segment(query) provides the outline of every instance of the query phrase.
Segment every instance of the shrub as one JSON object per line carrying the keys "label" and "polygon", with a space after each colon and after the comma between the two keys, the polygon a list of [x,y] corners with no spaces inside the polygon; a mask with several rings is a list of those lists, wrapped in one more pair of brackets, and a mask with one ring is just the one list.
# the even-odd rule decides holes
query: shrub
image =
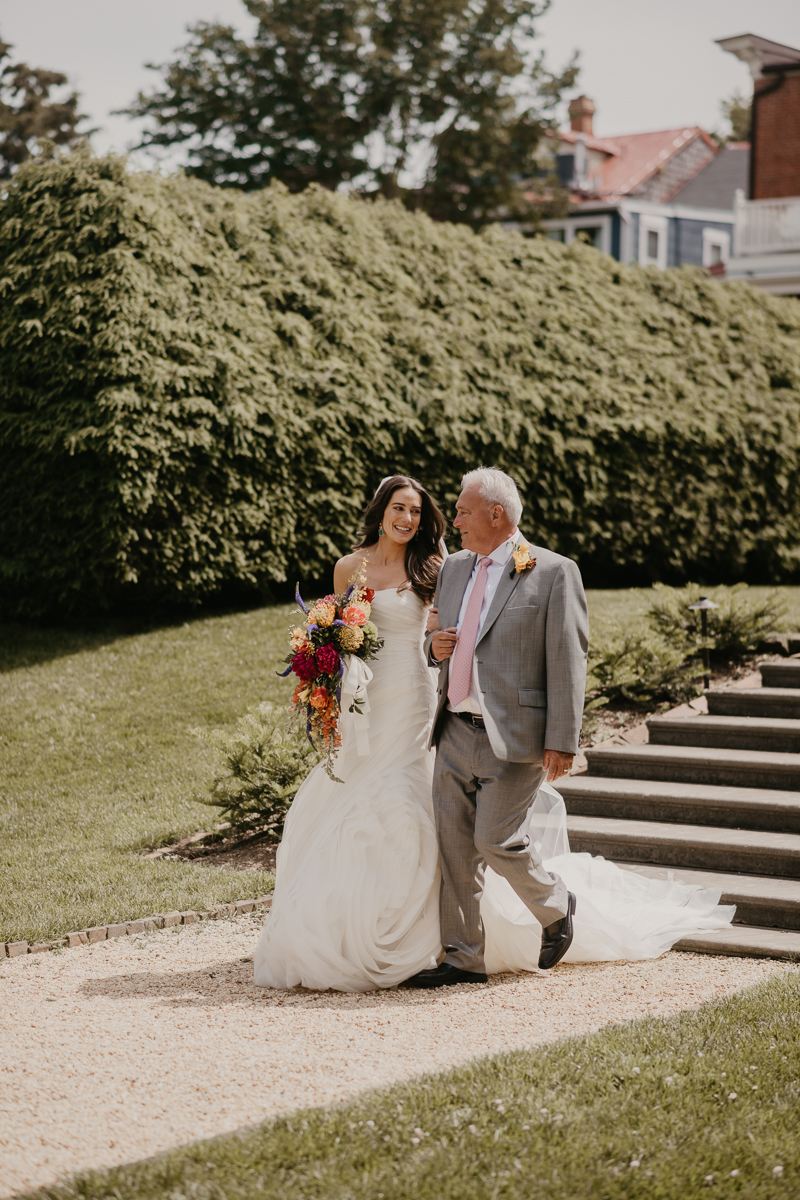
{"label": "shrub", "polygon": [[640,705],[664,702],[680,704],[698,695],[700,691],[697,681],[699,665],[687,659],[683,644],[673,645],[662,637],[646,630],[633,630],[619,637],[591,645],[589,656],[589,677],[587,682],[588,710],[601,705],[626,704]]}
{"label": "shrub", "polygon": [[691,583],[680,589],[656,583],[652,591],[647,593],[648,606],[647,617],[652,629],[666,639],[669,644],[682,648],[685,656],[698,653],[704,644],[701,634],[700,613],[689,608],[704,595],[717,604],[718,608],[708,610],[709,647],[715,656],[726,661],[741,660],[754,651],[768,633],[786,628],[788,605],[777,592],[771,592],[765,598],[755,599],[748,594],[747,585],[741,583],[733,587],[721,586],[709,589]]}
{"label": "shrub", "polygon": [[286,710],[264,703],[250,709],[239,719],[235,733],[222,730],[194,732],[219,752],[224,772],[214,779],[210,798],[204,802],[217,809],[239,835],[260,828],[278,838],[281,834],[288,810],[300,785],[311,769],[319,761],[319,756],[296,726],[288,724]]}
{"label": "shrub", "polygon": [[792,578],[800,565],[800,305],[741,285],[720,285],[698,271],[627,267],[585,245],[562,246],[492,228],[478,235],[383,202],[369,203],[313,187],[296,196],[277,185],[247,196],[184,178],[129,172],[120,158],[93,159],[85,152],[23,166],[0,199],[0,609],[7,617],[204,598],[235,580],[261,589],[278,580],[327,576],[332,560],[349,547],[363,501],[382,476],[398,469],[419,475],[447,507],[453,503],[463,470],[492,461],[517,477],[526,501],[525,525],[538,540],[576,559],[592,585],[707,576]]}

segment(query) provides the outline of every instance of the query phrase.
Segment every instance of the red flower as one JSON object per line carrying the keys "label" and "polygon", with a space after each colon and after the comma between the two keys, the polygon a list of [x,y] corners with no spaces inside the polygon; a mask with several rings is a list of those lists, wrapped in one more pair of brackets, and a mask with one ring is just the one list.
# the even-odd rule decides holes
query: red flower
{"label": "red flower", "polygon": [[329,697],[328,691],[323,687],[317,687],[312,693],[309,700],[311,706],[318,709],[325,708],[327,705]]}
{"label": "red flower", "polygon": [[365,590],[364,597],[367,603],[371,603],[374,598],[375,593],[374,589],[368,588]]}
{"label": "red flower", "polygon": [[319,672],[315,658],[313,653],[308,650],[301,650],[293,656],[291,664],[292,671],[302,680],[307,682],[314,679]]}
{"label": "red flower", "polygon": [[318,649],[315,656],[317,666],[320,672],[324,674],[331,675],[338,673],[340,661],[340,657],[338,652],[334,646],[330,644],[326,644]]}

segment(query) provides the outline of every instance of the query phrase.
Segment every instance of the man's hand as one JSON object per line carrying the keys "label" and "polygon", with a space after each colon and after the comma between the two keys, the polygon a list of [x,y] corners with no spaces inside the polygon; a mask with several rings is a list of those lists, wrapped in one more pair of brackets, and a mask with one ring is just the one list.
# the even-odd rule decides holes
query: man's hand
{"label": "man's hand", "polygon": [[428,614],[426,628],[426,633],[430,634],[440,630],[440,624],[437,607],[430,607]]}
{"label": "man's hand", "polygon": [[433,657],[439,662],[445,661],[452,656],[457,640],[457,631],[456,627],[451,627],[447,629],[439,631],[433,634],[431,645]]}
{"label": "man's hand", "polygon": [[547,749],[544,753],[543,760],[543,767],[548,772],[547,777],[547,782],[552,783],[570,772],[573,764],[574,755],[570,754],[566,754],[556,751]]}

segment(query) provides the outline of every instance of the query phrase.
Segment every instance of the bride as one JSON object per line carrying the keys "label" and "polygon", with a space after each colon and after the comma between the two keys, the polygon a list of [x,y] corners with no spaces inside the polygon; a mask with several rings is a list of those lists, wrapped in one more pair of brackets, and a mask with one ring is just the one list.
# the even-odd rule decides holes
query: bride
{"label": "bride", "polygon": [[[351,715],[342,710],[342,746],[334,767],[342,783],[332,781],[319,764],[303,782],[290,809],[278,854],[275,895],[254,956],[255,983],[260,986],[360,992],[396,986],[421,970],[434,968],[441,957],[438,853],[431,795],[434,753],[426,748],[434,711],[434,673],[427,665],[421,644],[441,562],[445,519],[425,489],[415,480],[397,474],[384,480],[366,510],[358,546],[335,565],[334,590],[340,593],[364,561],[368,586],[374,590],[371,616],[385,641],[368,688],[368,748],[357,744]],[[525,830],[546,864],[578,898],[573,941],[564,961],[573,963],[658,957],[682,937],[728,926],[735,909],[719,906],[720,892],[644,878],[595,856],[569,853],[564,805],[557,791],[544,782],[531,806]],[[481,905],[488,972],[537,970],[542,928],[506,881],[487,867]]]}

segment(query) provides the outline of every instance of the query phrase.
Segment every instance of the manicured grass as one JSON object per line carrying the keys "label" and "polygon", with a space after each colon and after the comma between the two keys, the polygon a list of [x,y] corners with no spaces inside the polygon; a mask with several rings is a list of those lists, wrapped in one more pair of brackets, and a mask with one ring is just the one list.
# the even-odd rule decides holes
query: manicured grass
{"label": "manicured grass", "polygon": [[[0,940],[40,940],[76,929],[173,909],[202,908],[231,899],[263,893],[271,883],[270,876],[212,869],[182,862],[141,860],[137,851],[169,842],[214,822],[217,813],[199,803],[213,774],[213,752],[191,733],[194,728],[232,725],[247,707],[266,699],[286,704],[291,684],[277,676],[293,605],[199,619],[134,635],[112,627],[92,633],[0,625],[0,829]],[[603,637],[642,619],[644,598],[634,590],[589,592],[592,628]],[[785,588],[797,623],[800,628],[800,588]]]}
{"label": "manicured grass", "polygon": [[141,1163],[87,1175],[35,1194],[53,1200],[146,1200],[171,1197],[235,1200],[496,1200],[589,1200],[693,1200],[713,1196],[769,1200],[800,1195],[800,1140],[796,1134],[800,1096],[800,974],[796,971],[697,1011],[666,1019],[649,1018],[589,1036],[567,1039],[546,1048],[506,1054],[364,1096],[338,1108],[303,1110],[250,1131],[187,1146]]}
{"label": "manicured grass", "polygon": [[213,752],[191,733],[194,728],[230,724],[250,706],[266,698],[285,704],[289,684],[276,676],[288,623],[289,605],[214,617],[140,634],[83,634],[5,626],[0,629],[0,711],[0,822],[0,940],[45,939],[78,928],[176,909],[205,908],[215,903],[261,894],[272,885],[271,875],[214,869],[176,861],[142,860],[140,849],[167,843],[218,820],[217,812],[199,803],[214,770]]}
{"label": "manicured grass", "polygon": [[[629,589],[595,589],[587,592],[592,633],[596,636],[612,635],[643,621],[647,600],[647,590]],[[800,587],[781,586],[777,588],[755,586],[748,589],[747,596],[754,601],[764,598],[776,590],[787,603],[789,615],[787,619],[792,632],[800,630]]]}

